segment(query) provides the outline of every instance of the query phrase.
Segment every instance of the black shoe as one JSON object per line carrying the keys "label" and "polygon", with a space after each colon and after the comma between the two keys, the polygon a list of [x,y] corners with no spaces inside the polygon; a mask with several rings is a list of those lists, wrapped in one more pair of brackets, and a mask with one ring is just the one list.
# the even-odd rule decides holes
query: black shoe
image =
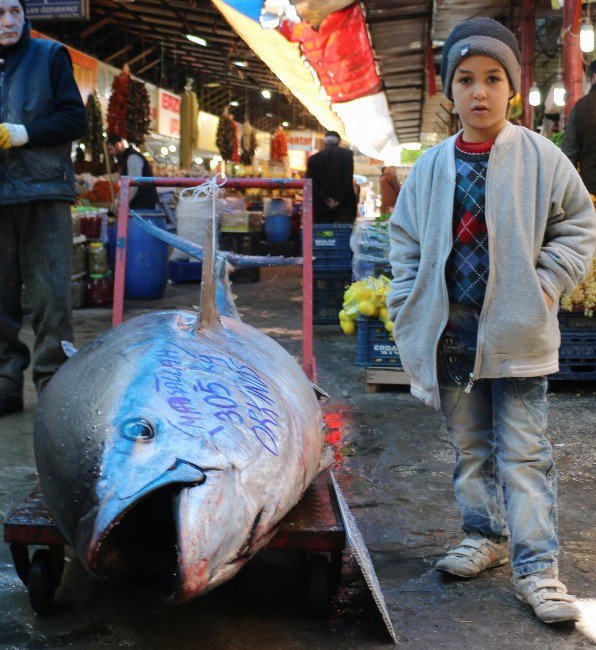
{"label": "black shoe", "polygon": [[22,396],[11,396],[0,393],[0,416],[12,413],[17,412],[23,411],[23,400]]}

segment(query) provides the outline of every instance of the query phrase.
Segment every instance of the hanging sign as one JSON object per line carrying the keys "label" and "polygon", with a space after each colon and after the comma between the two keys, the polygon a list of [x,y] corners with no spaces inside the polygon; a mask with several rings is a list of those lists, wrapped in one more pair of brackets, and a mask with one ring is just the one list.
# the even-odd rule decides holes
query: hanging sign
{"label": "hanging sign", "polygon": [[180,113],[181,101],[180,96],[170,93],[159,88],[158,121],[158,130],[159,134],[172,137],[180,137]]}
{"label": "hanging sign", "polygon": [[27,0],[27,16],[34,21],[62,19],[82,20],[86,20],[90,18],[89,4],[89,0]]}

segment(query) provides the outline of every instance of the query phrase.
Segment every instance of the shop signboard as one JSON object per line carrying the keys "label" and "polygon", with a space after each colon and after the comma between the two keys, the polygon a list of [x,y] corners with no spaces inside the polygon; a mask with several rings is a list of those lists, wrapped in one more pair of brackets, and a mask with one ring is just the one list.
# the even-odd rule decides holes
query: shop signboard
{"label": "shop signboard", "polygon": [[180,135],[180,116],[181,100],[180,96],[168,92],[159,88],[158,109],[158,133],[161,135],[178,138]]}
{"label": "shop signboard", "polygon": [[311,131],[301,131],[293,130],[288,132],[287,136],[288,150],[291,151],[302,151],[313,152],[315,145],[315,134]]}
{"label": "shop signboard", "polygon": [[27,0],[27,15],[31,20],[36,21],[63,19],[82,20],[88,20],[90,15],[89,6],[89,0]]}
{"label": "shop signboard", "polygon": [[159,91],[158,87],[150,83],[146,82],[145,85],[149,98],[150,102],[149,108],[150,116],[150,121],[149,128],[150,132],[156,132],[157,130],[158,111]]}

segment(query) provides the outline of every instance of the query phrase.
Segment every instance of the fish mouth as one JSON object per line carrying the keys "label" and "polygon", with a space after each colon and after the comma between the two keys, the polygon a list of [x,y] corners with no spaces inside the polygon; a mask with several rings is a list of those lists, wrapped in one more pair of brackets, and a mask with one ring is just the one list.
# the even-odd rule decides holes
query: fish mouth
{"label": "fish mouth", "polygon": [[157,488],[136,501],[112,522],[99,541],[91,557],[90,568],[100,578],[158,594],[165,601],[175,601],[179,592],[180,574],[179,565],[180,555],[179,532],[177,514],[181,492],[196,486],[197,484],[174,483]]}

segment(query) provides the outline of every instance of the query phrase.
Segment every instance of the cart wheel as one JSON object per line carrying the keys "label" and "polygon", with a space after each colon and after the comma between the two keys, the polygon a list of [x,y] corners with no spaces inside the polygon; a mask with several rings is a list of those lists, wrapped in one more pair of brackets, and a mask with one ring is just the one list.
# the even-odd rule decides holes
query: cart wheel
{"label": "cart wheel", "polygon": [[331,564],[330,569],[331,581],[332,595],[338,589],[341,583],[342,576],[343,556],[343,551],[336,551],[331,553]]}
{"label": "cart wheel", "polygon": [[329,608],[331,592],[331,575],[330,564],[326,556],[322,555],[313,555],[308,562],[306,574],[307,584],[307,596],[309,608],[312,614],[316,616],[323,616],[327,614]]}
{"label": "cart wheel", "polygon": [[50,545],[49,548],[50,556],[54,578],[54,589],[57,589],[61,582],[65,567],[65,560],[64,545]]}
{"label": "cart wheel", "polygon": [[10,549],[16,573],[23,584],[27,585],[30,565],[29,553],[28,546],[24,544],[10,544]]}
{"label": "cart wheel", "polygon": [[34,554],[32,559],[28,577],[28,587],[30,603],[35,612],[40,616],[46,616],[51,612],[56,585],[56,581],[55,572],[52,566],[52,559],[49,549],[38,549]]}

